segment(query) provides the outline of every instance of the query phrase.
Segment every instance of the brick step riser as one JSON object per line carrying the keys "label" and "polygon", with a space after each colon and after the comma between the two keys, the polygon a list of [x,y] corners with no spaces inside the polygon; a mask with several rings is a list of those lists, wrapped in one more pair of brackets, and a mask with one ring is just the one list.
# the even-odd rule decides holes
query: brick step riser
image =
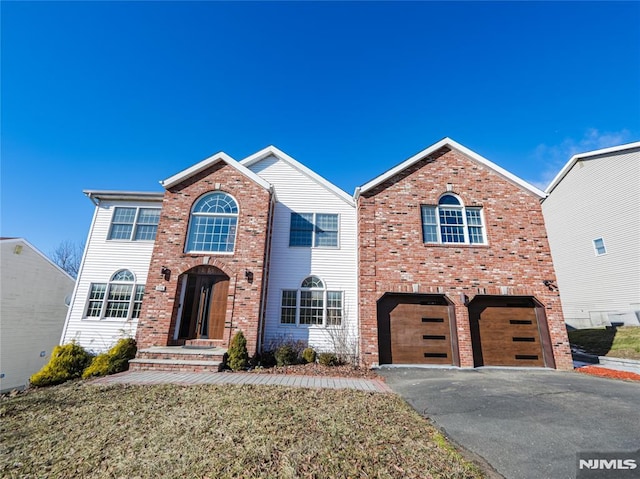
{"label": "brick step riser", "polygon": [[143,351],[137,353],[136,359],[158,359],[179,361],[184,360],[193,360],[216,361],[223,361],[223,354],[189,354],[167,353],[159,353],[141,352]]}
{"label": "brick step riser", "polygon": [[202,347],[223,347],[227,344],[225,340],[219,340],[197,339],[192,340],[185,340],[185,346]]}
{"label": "brick step riser", "polygon": [[171,364],[138,363],[131,363],[129,369],[131,371],[155,371],[178,372],[219,372],[219,366],[217,365],[206,366],[202,365],[193,365]]}

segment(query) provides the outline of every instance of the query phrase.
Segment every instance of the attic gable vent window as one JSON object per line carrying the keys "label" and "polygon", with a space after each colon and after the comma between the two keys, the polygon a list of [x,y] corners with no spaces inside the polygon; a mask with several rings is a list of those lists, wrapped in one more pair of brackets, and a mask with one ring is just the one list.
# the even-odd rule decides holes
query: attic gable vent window
{"label": "attic gable vent window", "polygon": [[425,205],[421,206],[423,238],[424,243],[443,244],[486,244],[482,209],[477,207],[465,207],[459,198],[451,194],[445,194],[440,199],[437,206]]}

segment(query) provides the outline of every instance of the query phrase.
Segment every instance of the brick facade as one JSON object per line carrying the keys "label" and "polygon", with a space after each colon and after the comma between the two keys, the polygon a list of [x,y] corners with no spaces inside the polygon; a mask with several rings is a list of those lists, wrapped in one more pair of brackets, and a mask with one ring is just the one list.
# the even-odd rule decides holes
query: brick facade
{"label": "brick facade", "polygon": [[[360,351],[363,364],[370,366],[379,362],[377,318],[377,302],[386,292],[431,293],[445,294],[454,305],[461,367],[474,367],[468,309],[465,304],[477,295],[532,296],[544,307],[555,364],[557,369],[572,369],[572,361],[558,293],[549,289],[542,281],[556,279],[539,198],[486,166],[453,149],[444,147],[361,195],[358,200],[360,321]],[[487,245],[436,245],[423,243],[420,206],[424,204],[436,205],[440,196],[448,191],[458,195],[466,206],[478,206],[483,208]]]}
{"label": "brick facade", "polygon": [[[225,321],[225,332],[222,346],[227,347],[235,331],[242,330],[246,337],[248,349],[251,355],[256,351],[259,329],[267,244],[269,236],[271,193],[236,169],[223,162],[219,162],[205,170],[168,189],[164,195],[161,216],[149,269],[147,284],[137,331],[137,341],[140,349],[152,346],[172,345],[179,304],[180,291],[178,286],[183,274],[201,265],[208,265],[219,269],[230,278]],[[191,207],[203,194],[220,191],[230,194],[236,199],[239,209],[234,254],[209,253],[205,254],[185,254],[185,250]],[[169,279],[162,278],[161,271],[163,267],[171,271]],[[247,280],[246,271],[253,273],[252,281]]]}

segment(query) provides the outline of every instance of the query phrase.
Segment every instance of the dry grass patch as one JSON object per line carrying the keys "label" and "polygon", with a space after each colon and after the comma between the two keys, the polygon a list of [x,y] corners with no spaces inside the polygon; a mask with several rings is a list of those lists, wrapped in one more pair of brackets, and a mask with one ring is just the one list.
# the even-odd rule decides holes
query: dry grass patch
{"label": "dry grass patch", "polygon": [[0,406],[0,477],[111,478],[282,478],[305,477],[321,478],[364,477],[374,478],[403,477],[480,478],[482,474],[447,445],[435,429],[395,395],[346,390],[319,390],[270,386],[98,386],[75,382],[3,400]]}

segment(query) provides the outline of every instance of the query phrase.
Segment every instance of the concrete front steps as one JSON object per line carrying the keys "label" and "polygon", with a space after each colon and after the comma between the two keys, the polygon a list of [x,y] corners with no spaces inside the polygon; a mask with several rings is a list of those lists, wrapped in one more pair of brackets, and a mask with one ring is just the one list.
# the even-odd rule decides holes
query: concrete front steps
{"label": "concrete front steps", "polygon": [[139,350],[135,359],[129,361],[129,369],[132,371],[162,371],[185,372],[218,372],[223,360],[223,356],[227,350],[221,347],[173,346],[167,346],[165,347],[157,346]]}

